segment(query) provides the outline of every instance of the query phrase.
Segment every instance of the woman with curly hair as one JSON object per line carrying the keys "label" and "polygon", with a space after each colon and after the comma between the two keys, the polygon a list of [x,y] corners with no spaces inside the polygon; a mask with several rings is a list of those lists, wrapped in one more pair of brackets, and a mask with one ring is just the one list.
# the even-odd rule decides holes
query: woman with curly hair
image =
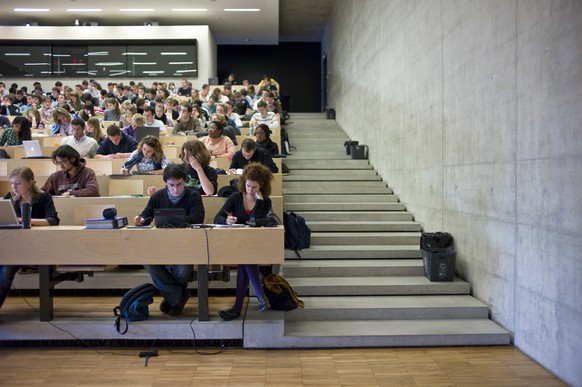
{"label": "woman with curly hair", "polygon": [[[232,193],[214,219],[215,224],[244,224],[252,218],[265,218],[271,209],[272,204],[270,199],[272,174],[267,167],[259,163],[250,163],[244,169],[237,187],[238,191]],[[241,313],[245,296],[250,282],[253,286],[257,295],[258,305],[261,312],[268,310],[270,306],[262,287],[258,265],[254,264],[243,264],[237,266],[237,280],[235,304],[231,308],[219,312],[219,316],[226,321],[238,318]]]}
{"label": "woman with curly hair", "polygon": [[150,135],[143,138],[138,145],[137,149],[133,151],[121,168],[121,173],[125,174],[129,174],[133,166],[137,166],[137,171],[153,174],[162,174],[168,163],[168,162],[162,148],[162,144],[158,138]]}

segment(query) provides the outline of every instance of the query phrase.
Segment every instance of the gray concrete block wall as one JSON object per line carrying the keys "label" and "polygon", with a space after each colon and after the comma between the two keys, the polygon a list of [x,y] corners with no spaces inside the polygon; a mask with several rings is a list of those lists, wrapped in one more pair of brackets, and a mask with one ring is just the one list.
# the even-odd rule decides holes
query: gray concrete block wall
{"label": "gray concrete block wall", "polygon": [[582,344],[582,182],[582,2],[571,0],[501,0],[483,1],[424,0],[412,1],[344,0],[335,4],[328,30],[329,105],[335,108],[337,120],[353,139],[369,145],[371,162],[426,230],[449,230],[456,238],[459,275],[471,283],[474,296],[490,305],[492,318],[514,333],[514,344],[571,385],[582,385],[582,368],[578,366]]}

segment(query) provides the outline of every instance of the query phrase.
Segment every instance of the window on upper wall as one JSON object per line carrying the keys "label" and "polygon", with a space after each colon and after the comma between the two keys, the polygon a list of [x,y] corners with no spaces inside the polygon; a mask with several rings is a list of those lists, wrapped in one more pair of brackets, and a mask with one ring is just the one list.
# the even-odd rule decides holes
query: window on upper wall
{"label": "window on upper wall", "polygon": [[51,58],[52,54],[50,45],[11,45],[0,45],[0,76],[5,77],[13,76],[16,77],[47,77],[52,75],[52,69]]}
{"label": "window on upper wall", "polygon": [[149,41],[145,43],[141,41],[105,42],[98,41],[90,45],[84,45],[77,42],[54,42],[50,45],[26,44],[0,41],[0,76],[29,77],[130,77],[135,76],[146,77],[175,77],[198,76],[197,44],[195,40],[167,41]]}

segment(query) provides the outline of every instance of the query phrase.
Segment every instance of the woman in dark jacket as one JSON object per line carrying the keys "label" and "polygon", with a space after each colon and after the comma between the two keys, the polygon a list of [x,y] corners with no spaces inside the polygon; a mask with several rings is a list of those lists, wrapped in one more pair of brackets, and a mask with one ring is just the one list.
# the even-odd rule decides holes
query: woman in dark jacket
{"label": "woman in dark jacket", "polygon": [[262,148],[268,151],[272,155],[270,156],[275,156],[279,155],[279,149],[277,144],[270,139],[271,132],[268,126],[264,124],[259,124],[255,130],[256,142],[257,146]]}
{"label": "woman in dark jacket", "polygon": [[[11,172],[10,176],[10,180],[12,187],[12,191],[5,196],[4,199],[11,199],[16,213],[21,222],[21,203],[30,203],[32,207],[31,216],[31,226],[49,226],[58,225],[60,221],[51,195],[46,192],[42,192],[36,185],[33,171],[27,167],[18,167]],[[1,307],[9,291],[16,273],[20,268],[20,266],[0,266],[0,307]]]}
{"label": "woman in dark jacket", "polygon": [[[270,199],[272,174],[267,167],[259,163],[251,163],[246,166],[238,183],[238,192],[232,193],[214,219],[215,224],[245,224],[251,218],[265,218],[271,209],[272,204]],[[243,303],[250,281],[256,292],[260,312],[269,310],[270,306],[262,287],[258,265],[254,264],[242,264],[237,266],[237,280],[235,304],[230,309],[219,312],[219,316],[226,321],[238,318],[242,310]]]}

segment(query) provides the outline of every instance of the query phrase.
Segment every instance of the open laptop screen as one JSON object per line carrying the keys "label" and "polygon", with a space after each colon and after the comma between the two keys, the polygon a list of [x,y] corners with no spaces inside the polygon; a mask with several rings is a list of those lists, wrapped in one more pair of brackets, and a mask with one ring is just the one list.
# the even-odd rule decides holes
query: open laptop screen
{"label": "open laptop screen", "polygon": [[21,228],[21,224],[19,222],[11,200],[0,200],[0,228]]}
{"label": "open laptop screen", "polygon": [[160,130],[158,127],[151,127],[140,126],[136,127],[136,141],[139,143],[145,136],[150,135],[155,136],[153,137],[159,138]]}
{"label": "open laptop screen", "polygon": [[186,214],[184,208],[161,208],[154,210],[154,219],[156,228],[183,228],[188,226],[188,223],[186,221]]}

